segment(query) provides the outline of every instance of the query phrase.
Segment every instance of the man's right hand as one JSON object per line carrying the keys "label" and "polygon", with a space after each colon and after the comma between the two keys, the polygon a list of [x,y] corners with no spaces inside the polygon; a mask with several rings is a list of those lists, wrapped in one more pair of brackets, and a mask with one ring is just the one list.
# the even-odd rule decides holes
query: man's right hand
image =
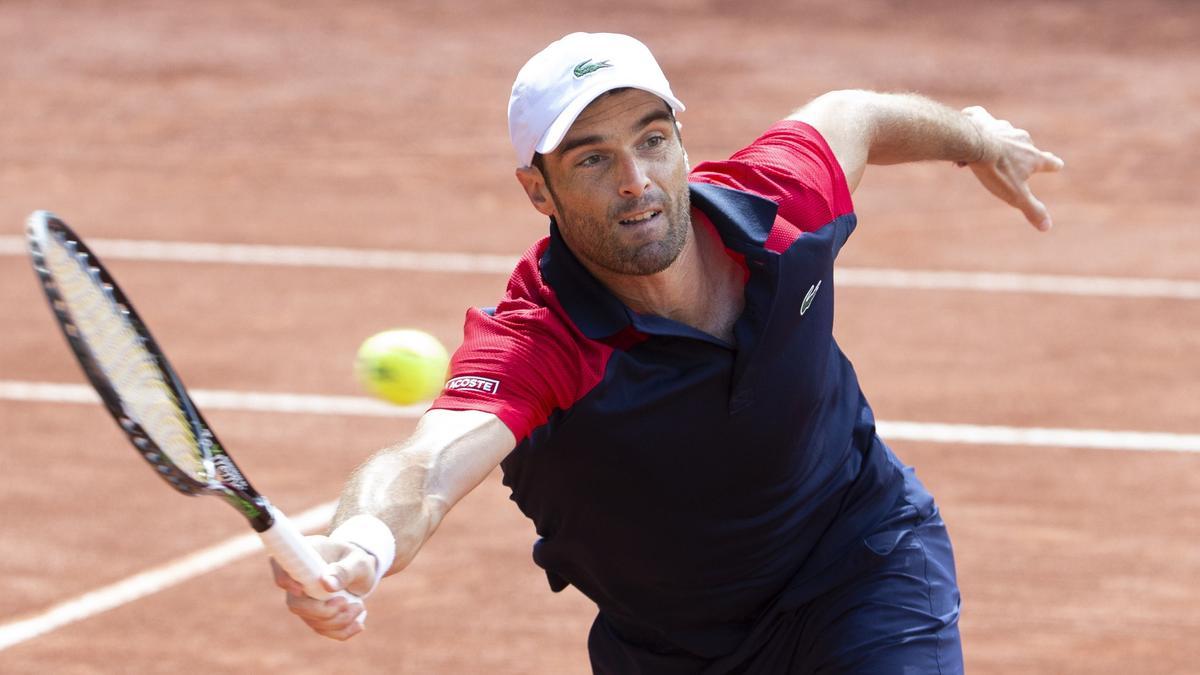
{"label": "man's right hand", "polygon": [[[329,565],[319,584],[328,592],[343,591],[364,599],[384,573],[405,568],[436,528],[448,510],[486,477],[515,446],[517,440],[504,422],[492,413],[435,409],[425,412],[409,440],[377,452],[353,472],[341,496],[334,537],[312,536],[305,538]],[[340,598],[317,600],[307,596],[299,583],[290,577],[272,561],[275,583],[287,592],[286,606],[318,634],[342,641],[362,631],[362,626],[356,619],[364,611]],[[388,523],[371,514],[386,514]]]}
{"label": "man's right hand", "polygon": [[[314,599],[306,595],[301,584],[292,578],[272,559],[271,564],[276,585],[285,590],[287,607],[317,633],[331,639],[345,640],[362,631],[364,626],[356,619],[364,610],[361,606],[348,604],[344,598],[336,597],[325,600]],[[330,564],[320,582],[323,588],[330,593],[344,590],[363,598],[372,590],[376,580],[375,570],[376,558],[358,546],[350,543],[332,540],[325,536],[315,535],[307,537],[307,541]]]}

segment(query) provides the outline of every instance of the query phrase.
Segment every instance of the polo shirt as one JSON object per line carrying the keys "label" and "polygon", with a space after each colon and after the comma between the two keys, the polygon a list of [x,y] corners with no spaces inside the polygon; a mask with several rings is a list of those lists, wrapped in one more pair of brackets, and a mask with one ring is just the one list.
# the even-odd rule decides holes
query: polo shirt
{"label": "polo shirt", "polygon": [[742,648],[770,614],[793,608],[820,593],[830,570],[892,506],[903,490],[902,466],[875,435],[874,418],[850,363],[833,339],[834,259],[856,226],[848,186],[833,153],[815,129],[799,121],[783,121],[726,161],[698,164],[689,177],[693,224],[717,229],[726,251],[745,268],[745,307],[735,324],[732,344],[670,319],[632,312],[589,273],[567,247],[556,226],[521,257],[495,310],[469,310],[463,344],[452,359],[450,379],[434,408],[493,412],[511,429],[519,443],[501,464],[512,498],[537,528],[533,557],[557,592],[572,584],[596,603],[608,637],[654,653],[679,653],[715,660]]}

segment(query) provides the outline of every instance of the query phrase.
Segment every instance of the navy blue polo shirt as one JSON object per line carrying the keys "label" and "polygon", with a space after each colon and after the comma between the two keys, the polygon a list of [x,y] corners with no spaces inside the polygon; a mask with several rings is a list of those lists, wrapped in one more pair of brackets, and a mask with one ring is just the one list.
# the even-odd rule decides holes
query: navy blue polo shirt
{"label": "navy blue polo shirt", "polygon": [[519,442],[501,465],[513,499],[537,527],[533,556],[556,591],[572,584],[597,604],[607,637],[656,653],[677,652],[713,660],[740,649],[770,613],[790,609],[822,592],[818,580],[888,511],[904,488],[900,464],[875,437],[873,416],[850,363],[833,340],[834,259],[856,225],[844,177],[828,146],[812,127],[792,121],[779,123],[728,161],[698,165],[689,179],[694,224],[718,231],[729,255],[745,268],[745,308],[735,324],[733,345],[673,320],[631,312],[579,263],[555,228],[522,257],[495,312],[469,311],[463,346],[455,353],[447,386],[434,408],[483,410],[500,416]]}

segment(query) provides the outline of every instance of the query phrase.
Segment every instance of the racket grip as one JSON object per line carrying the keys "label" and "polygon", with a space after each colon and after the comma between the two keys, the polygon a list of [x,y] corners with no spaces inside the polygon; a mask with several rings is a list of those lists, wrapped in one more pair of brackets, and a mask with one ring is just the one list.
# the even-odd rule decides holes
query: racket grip
{"label": "racket grip", "polygon": [[[307,541],[304,534],[276,507],[270,506],[274,522],[269,529],[259,534],[269,555],[277,562],[284,571],[303,586],[306,594],[315,599],[323,600],[335,597],[344,597],[350,606],[362,606],[363,602],[361,598],[344,590],[333,593],[327,591],[320,585],[320,578],[325,574],[328,564]],[[357,621],[361,626],[367,617],[365,608],[357,617]]]}

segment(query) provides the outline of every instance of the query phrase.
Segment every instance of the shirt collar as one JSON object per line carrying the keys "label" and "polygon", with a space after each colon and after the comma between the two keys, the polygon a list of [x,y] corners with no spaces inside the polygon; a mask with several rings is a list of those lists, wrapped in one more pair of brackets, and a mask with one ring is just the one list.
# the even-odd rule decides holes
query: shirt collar
{"label": "shirt collar", "polygon": [[750,193],[712,184],[692,183],[690,192],[692,205],[704,213],[713,223],[727,247],[745,255],[758,255],[762,253],[778,213],[778,205],[769,199]]}
{"label": "shirt collar", "polygon": [[[633,323],[632,312],[588,271],[566,245],[557,226],[552,219],[548,245],[540,260],[541,276],[553,290],[572,321],[589,339],[602,340],[623,331]],[[764,253],[764,246],[777,214],[777,205],[768,199],[744,192],[710,184],[689,183],[691,204],[710,219],[720,234],[726,246],[746,256],[758,256]]]}

